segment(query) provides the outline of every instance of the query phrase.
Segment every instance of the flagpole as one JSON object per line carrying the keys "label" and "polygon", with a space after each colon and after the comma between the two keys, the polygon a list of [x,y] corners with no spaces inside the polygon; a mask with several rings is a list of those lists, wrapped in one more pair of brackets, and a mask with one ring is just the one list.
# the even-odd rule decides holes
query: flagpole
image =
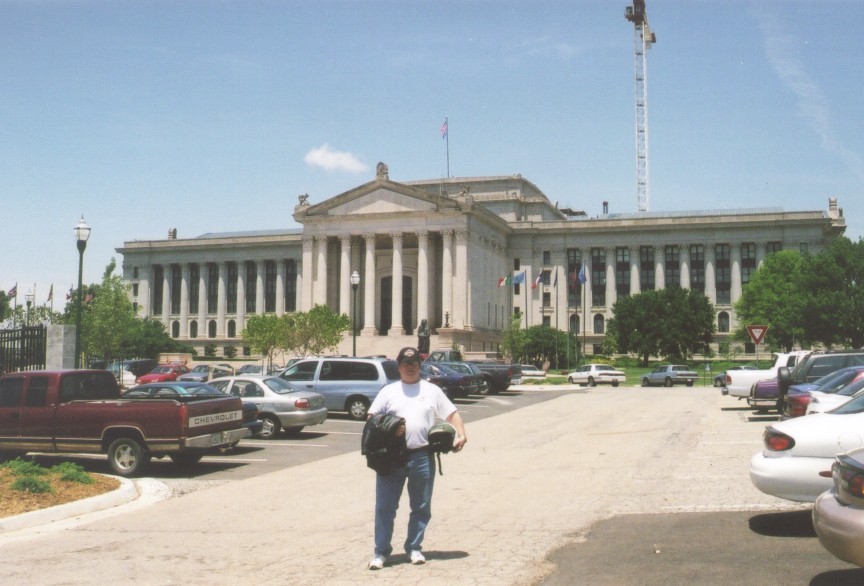
{"label": "flagpole", "polygon": [[449,157],[449,120],[447,116],[445,116],[445,121],[444,125],[445,129],[446,154],[446,158],[447,178],[451,177],[450,176]]}

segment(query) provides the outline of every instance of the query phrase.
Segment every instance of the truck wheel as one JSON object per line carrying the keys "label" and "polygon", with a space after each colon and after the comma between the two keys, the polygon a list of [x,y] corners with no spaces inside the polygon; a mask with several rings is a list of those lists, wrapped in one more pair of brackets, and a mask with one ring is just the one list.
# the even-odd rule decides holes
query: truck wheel
{"label": "truck wheel", "polygon": [[108,459],[111,469],[118,475],[124,477],[131,477],[143,471],[146,467],[150,460],[150,456],[137,441],[131,438],[123,437],[115,440],[111,443],[108,449]]}
{"label": "truck wheel", "polygon": [[171,453],[169,456],[174,464],[184,468],[193,466],[201,460],[202,455],[185,452]]}
{"label": "truck wheel", "polygon": [[348,400],[348,402],[346,410],[351,418],[358,421],[365,421],[367,417],[369,405],[369,401],[364,397],[353,397]]}
{"label": "truck wheel", "polygon": [[689,380],[685,382],[687,387],[692,387],[694,383],[695,382],[691,380]]}
{"label": "truck wheel", "polygon": [[257,436],[264,439],[271,439],[277,435],[281,429],[281,421],[273,415],[268,414],[261,417],[263,425],[262,429]]}
{"label": "truck wheel", "polygon": [[613,387],[618,387],[619,385],[620,384],[616,381],[614,382],[612,382],[611,385]]}
{"label": "truck wheel", "polygon": [[713,383],[713,386],[716,387],[722,387],[723,385],[722,381],[718,379],[715,379]]}
{"label": "truck wheel", "polygon": [[643,378],[641,382],[641,386],[643,387],[647,387],[649,386],[649,382],[647,378]]}
{"label": "truck wheel", "polygon": [[592,378],[594,377],[589,377],[588,382],[588,386],[591,387],[595,387],[596,385],[595,380]]}
{"label": "truck wheel", "polygon": [[664,386],[668,387],[672,387],[673,385],[672,380],[670,377],[666,377],[664,381]]}

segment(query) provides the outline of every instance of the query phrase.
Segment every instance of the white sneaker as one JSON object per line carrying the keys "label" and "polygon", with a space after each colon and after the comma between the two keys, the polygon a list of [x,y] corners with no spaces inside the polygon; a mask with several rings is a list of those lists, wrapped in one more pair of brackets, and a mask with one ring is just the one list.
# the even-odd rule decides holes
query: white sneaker
{"label": "white sneaker", "polygon": [[385,558],[381,556],[377,555],[369,562],[369,570],[378,570],[383,569],[385,562]]}
{"label": "white sneaker", "polygon": [[426,560],[421,551],[417,550],[412,550],[409,555],[410,555],[410,562],[415,565],[424,564]]}

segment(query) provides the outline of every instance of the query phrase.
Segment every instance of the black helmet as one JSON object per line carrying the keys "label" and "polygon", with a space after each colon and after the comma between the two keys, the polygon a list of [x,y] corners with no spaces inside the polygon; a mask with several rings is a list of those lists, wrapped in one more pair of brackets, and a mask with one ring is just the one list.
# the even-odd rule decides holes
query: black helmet
{"label": "black helmet", "polygon": [[444,422],[439,422],[431,427],[428,434],[428,440],[431,451],[435,453],[446,453],[452,451],[456,435],[456,430],[450,423]]}

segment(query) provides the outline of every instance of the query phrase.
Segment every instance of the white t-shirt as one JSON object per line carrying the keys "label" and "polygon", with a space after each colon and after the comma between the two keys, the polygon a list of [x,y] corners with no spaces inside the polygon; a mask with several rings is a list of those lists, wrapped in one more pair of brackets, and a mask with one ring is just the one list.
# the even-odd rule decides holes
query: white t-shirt
{"label": "white t-shirt", "polygon": [[408,449],[415,449],[428,445],[428,431],[435,424],[437,419],[445,420],[456,411],[456,407],[439,387],[422,379],[419,383],[409,384],[398,381],[384,386],[379,392],[368,411],[369,415],[388,413],[404,418],[406,422],[406,439]]}

